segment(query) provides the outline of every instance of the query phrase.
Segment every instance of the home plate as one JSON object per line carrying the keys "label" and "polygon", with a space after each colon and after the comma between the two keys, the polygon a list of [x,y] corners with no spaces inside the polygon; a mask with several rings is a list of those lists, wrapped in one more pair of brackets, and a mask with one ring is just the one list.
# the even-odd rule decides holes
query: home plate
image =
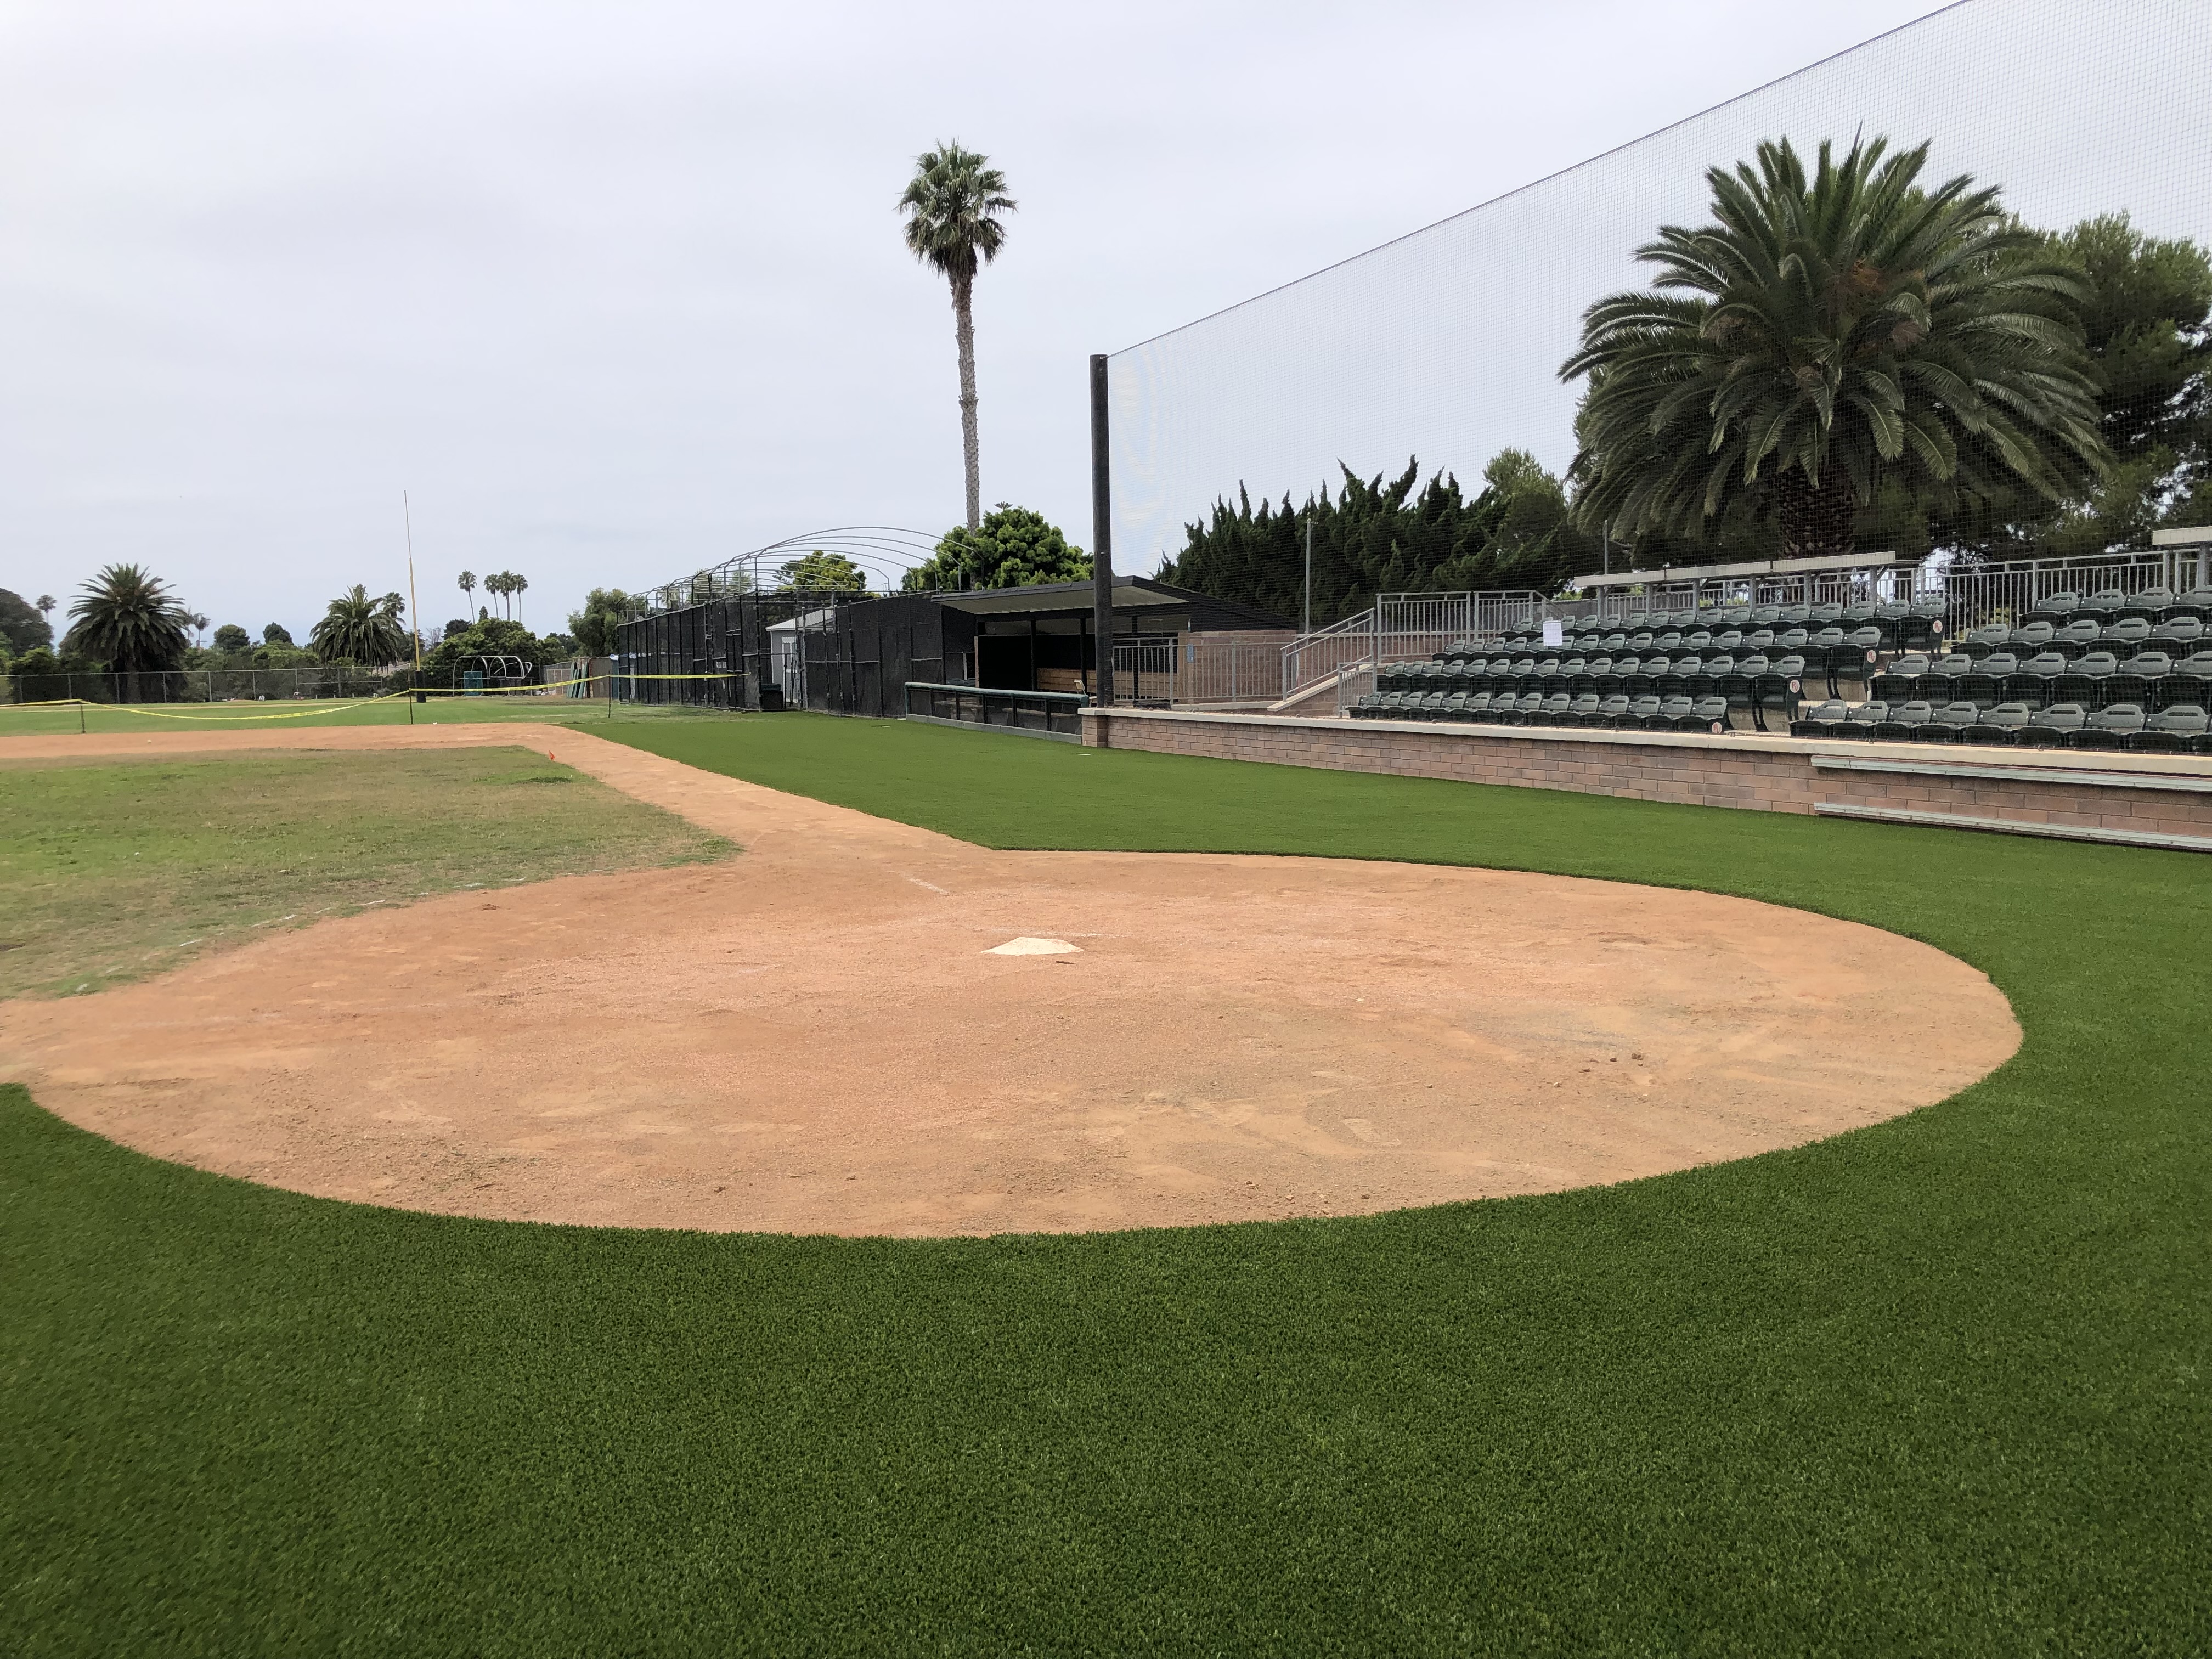
{"label": "home plate", "polygon": [[1060,955],[1080,953],[1080,948],[1060,939],[1024,936],[1017,938],[988,950],[983,953],[1006,956]]}

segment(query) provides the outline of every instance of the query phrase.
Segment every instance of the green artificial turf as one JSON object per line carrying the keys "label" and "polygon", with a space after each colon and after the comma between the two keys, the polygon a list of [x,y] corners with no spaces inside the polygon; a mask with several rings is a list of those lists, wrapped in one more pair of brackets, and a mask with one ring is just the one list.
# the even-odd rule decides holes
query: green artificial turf
{"label": "green artificial turf", "polygon": [[1614,1188],[1351,1219],[1056,1238],[907,1242],[684,1236],[471,1223],[319,1202],[152,1162],[58,1123],[15,1091],[0,1105],[0,1650],[32,1653],[2195,1654],[2212,1646],[2211,1163],[2207,1146],[2209,865],[2186,856],[1122,753],[917,726],[793,717],[626,730],[659,753],[1001,845],[1231,848],[1476,862],[1710,887],[1856,918],[1929,939],[1987,969],[2015,1003],[2027,1040],[2013,1063],[1942,1106],[1805,1148]]}
{"label": "green artificial turf", "polygon": [[446,891],[712,858],[731,850],[726,842],[526,749],[206,755],[99,763],[10,761],[0,743],[0,995],[83,993],[130,981],[275,928]]}

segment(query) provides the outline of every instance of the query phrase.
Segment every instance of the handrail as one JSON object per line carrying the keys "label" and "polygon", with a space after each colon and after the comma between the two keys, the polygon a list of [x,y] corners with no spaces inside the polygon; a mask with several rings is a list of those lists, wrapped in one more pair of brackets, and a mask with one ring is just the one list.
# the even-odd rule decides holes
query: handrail
{"label": "handrail", "polygon": [[1014,696],[1062,702],[1085,706],[1091,701],[1088,694],[1026,690],[1018,688],[985,687],[971,684],[907,681],[902,684],[908,689],[920,689],[987,696]]}

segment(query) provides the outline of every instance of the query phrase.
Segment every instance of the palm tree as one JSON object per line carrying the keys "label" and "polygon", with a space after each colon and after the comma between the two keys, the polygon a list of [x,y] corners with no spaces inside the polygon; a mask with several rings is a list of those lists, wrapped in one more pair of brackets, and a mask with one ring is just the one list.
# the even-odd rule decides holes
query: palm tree
{"label": "palm tree", "polygon": [[500,602],[502,618],[507,614],[507,595],[512,592],[512,578],[507,573],[502,572],[488,575],[483,580],[486,592],[495,595]]}
{"label": "palm tree", "polygon": [[1561,378],[1590,377],[1578,422],[1577,517],[1613,535],[1704,535],[1734,511],[1775,520],[1784,551],[1795,556],[1850,553],[1856,516],[1887,477],[1929,502],[1996,497],[2022,484],[2053,500],[2100,475],[2106,459],[2077,317],[2086,285],[1966,175],[1922,190],[1926,144],[1884,161],[1886,140],[1856,143],[1838,162],[1823,142],[1813,178],[1788,142],[1761,143],[1753,167],[1708,172],[1717,223],[1695,229],[1666,226],[1638,258],[1661,269],[1651,289],[1609,295],[1586,312],[1581,349],[1561,368]]}
{"label": "palm tree", "polygon": [[980,457],[971,289],[980,264],[993,261],[1003,245],[1006,230],[996,215],[1018,210],[1001,172],[988,167],[987,156],[964,150],[955,143],[942,143],[917,158],[915,173],[898,204],[907,216],[904,238],[910,252],[948,277],[955,313],[966,489],[967,526],[975,530],[981,522]]}
{"label": "palm tree", "polygon": [[[172,670],[179,665],[187,644],[185,630],[190,614],[163,582],[137,564],[108,565],[82,587],[68,614],[75,619],[63,643],[64,652],[76,652],[108,663],[113,671],[126,675]],[[136,696],[134,685],[125,696]]]}
{"label": "palm tree", "polygon": [[43,618],[50,619],[51,613],[57,605],[57,599],[52,594],[40,594],[34,602]]}
{"label": "palm tree", "polygon": [[527,579],[520,573],[506,573],[507,592],[512,598],[513,603],[512,617],[519,623],[520,596],[528,587]]}
{"label": "palm tree", "polygon": [[472,572],[465,569],[459,574],[458,586],[472,605],[474,592],[477,585],[477,579]]}
{"label": "palm tree", "polygon": [[310,647],[326,661],[349,661],[366,666],[398,661],[405,653],[405,636],[399,624],[398,595],[392,594],[373,600],[358,583],[331,604],[311,633]]}

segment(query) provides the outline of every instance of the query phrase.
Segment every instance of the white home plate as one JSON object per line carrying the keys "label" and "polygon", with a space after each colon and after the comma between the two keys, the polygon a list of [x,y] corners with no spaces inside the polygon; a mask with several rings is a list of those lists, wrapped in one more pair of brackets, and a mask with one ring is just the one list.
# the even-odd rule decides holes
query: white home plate
{"label": "white home plate", "polygon": [[1058,955],[1080,953],[1079,947],[1059,939],[1024,936],[1017,938],[986,951],[985,954],[1012,956]]}

